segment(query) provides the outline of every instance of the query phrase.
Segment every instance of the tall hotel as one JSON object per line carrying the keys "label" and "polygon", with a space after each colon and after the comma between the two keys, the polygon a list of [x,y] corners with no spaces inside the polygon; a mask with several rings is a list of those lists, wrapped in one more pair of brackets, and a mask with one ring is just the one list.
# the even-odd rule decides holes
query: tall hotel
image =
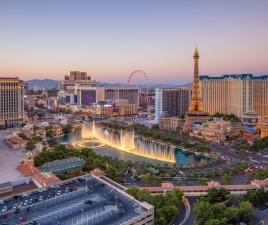
{"label": "tall hotel", "polygon": [[8,77],[0,77],[0,127],[4,127],[15,126],[20,124],[23,123],[24,119],[24,103],[25,83],[21,80],[20,80],[16,77],[12,78]]}
{"label": "tall hotel", "polygon": [[155,122],[159,122],[161,116],[180,116],[185,114],[188,109],[190,101],[191,101],[191,89],[189,88],[157,88],[155,92]]}
{"label": "tall hotel", "polygon": [[262,76],[254,76],[251,74],[241,74],[239,75],[225,75],[218,77],[200,76],[200,86],[201,94],[203,102],[204,110],[208,112],[209,114],[213,114],[217,112],[226,114],[232,113],[240,117],[246,112],[251,110],[255,110],[260,116],[264,116],[268,115],[268,75]]}

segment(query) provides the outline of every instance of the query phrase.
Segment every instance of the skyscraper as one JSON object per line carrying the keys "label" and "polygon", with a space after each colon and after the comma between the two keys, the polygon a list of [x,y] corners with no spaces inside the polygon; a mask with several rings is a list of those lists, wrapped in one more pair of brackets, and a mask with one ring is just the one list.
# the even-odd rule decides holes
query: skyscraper
{"label": "skyscraper", "polygon": [[194,59],[194,74],[192,88],[192,95],[189,110],[186,114],[185,129],[188,130],[194,125],[198,125],[204,123],[202,122],[207,122],[208,118],[208,113],[204,111],[203,104],[200,92],[199,70],[199,55],[198,50],[199,49],[195,48],[193,59]]}
{"label": "skyscraper", "polygon": [[131,104],[135,104],[138,108],[139,104],[139,90],[138,88],[126,87],[115,87],[113,88],[105,88],[105,100],[115,100],[113,101],[122,100],[128,100],[128,103]]}
{"label": "skyscraper", "polygon": [[190,88],[186,88],[180,87],[182,88],[157,88],[155,92],[155,122],[159,122],[161,116],[169,116],[167,117],[181,116],[185,114],[189,107],[189,105],[191,97],[191,90]]}
{"label": "skyscraper", "polygon": [[0,80],[0,127],[4,127],[15,126],[20,124],[23,123],[24,119],[24,100],[25,88],[25,84],[23,81],[16,77],[11,78],[9,77],[1,77]]}

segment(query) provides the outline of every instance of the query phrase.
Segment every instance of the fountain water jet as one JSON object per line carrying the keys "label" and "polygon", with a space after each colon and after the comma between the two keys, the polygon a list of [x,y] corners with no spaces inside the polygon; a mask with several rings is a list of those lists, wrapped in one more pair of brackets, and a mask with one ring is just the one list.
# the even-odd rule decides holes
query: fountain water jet
{"label": "fountain water jet", "polygon": [[109,131],[101,126],[97,126],[94,121],[92,123],[84,124],[82,130],[82,137],[93,137],[109,146],[113,147],[122,151],[130,153],[144,157],[153,159],[163,161],[174,163],[176,162],[175,155],[175,147],[171,146],[145,138],[135,137],[134,131],[130,131],[120,130],[120,132],[114,131]]}

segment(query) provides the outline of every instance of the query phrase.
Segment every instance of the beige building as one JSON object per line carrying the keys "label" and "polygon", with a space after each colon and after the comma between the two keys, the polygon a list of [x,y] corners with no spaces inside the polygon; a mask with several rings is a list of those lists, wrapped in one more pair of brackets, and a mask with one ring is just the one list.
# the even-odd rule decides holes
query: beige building
{"label": "beige building", "polygon": [[199,137],[209,140],[218,141],[223,141],[238,137],[242,135],[243,126],[239,123],[232,123],[228,121],[220,120],[215,120],[217,121],[213,121],[205,123],[199,126],[194,127],[192,132],[191,133],[192,136]]}
{"label": "beige building", "polygon": [[104,93],[104,100],[107,101],[111,101],[128,100],[129,105],[130,104],[135,104],[138,108],[139,104],[139,90],[138,88],[126,87],[120,87],[116,88],[105,88]]}
{"label": "beige building", "polygon": [[24,122],[24,100],[25,88],[25,84],[23,81],[16,77],[1,77],[0,80],[0,127],[10,126],[14,126],[19,125]]}
{"label": "beige building", "polygon": [[212,115],[217,112],[221,113],[228,114],[232,113],[240,117],[247,111],[254,110],[261,116],[268,115],[268,76],[260,76],[258,77],[251,74],[242,74],[240,75],[225,75],[218,77],[200,76],[200,84],[201,94],[205,111]]}
{"label": "beige building", "polygon": [[138,106],[135,104],[131,104],[127,101],[129,100],[122,99],[118,101],[117,101],[115,106],[115,110],[117,111],[119,116],[136,115],[138,111]]}
{"label": "beige building", "polygon": [[258,123],[256,128],[257,128],[258,131],[259,129],[260,137],[263,138],[268,137],[268,117],[263,117],[265,118],[261,118]]}
{"label": "beige building", "polygon": [[75,93],[75,90],[79,84],[79,86],[90,87],[96,87],[96,82],[95,80],[91,80],[91,77],[87,75],[87,72],[74,71],[70,71],[70,75],[65,75],[65,79],[60,82],[60,90],[62,90],[68,93]]}
{"label": "beige building", "polygon": [[174,131],[179,129],[182,128],[183,123],[183,119],[181,119],[178,117],[161,117],[160,120],[159,124],[160,128],[160,129],[165,130],[172,130]]}
{"label": "beige building", "polygon": [[102,105],[104,106],[100,105],[97,105],[96,110],[96,115],[102,115],[111,116],[113,112],[113,106],[111,105]]}
{"label": "beige building", "polygon": [[263,76],[258,79],[255,78],[254,82],[253,91],[254,89],[253,96],[253,109],[261,116],[268,116],[268,76]]}
{"label": "beige building", "polygon": [[130,104],[129,105],[128,100],[123,99],[116,101],[102,102],[102,104],[98,104],[96,107],[96,113],[97,115],[116,116],[120,116],[135,115],[138,113],[138,109],[140,109],[135,105],[137,104]]}
{"label": "beige building", "polygon": [[21,149],[26,147],[27,141],[18,136],[12,136],[5,138],[6,143],[13,149]]}

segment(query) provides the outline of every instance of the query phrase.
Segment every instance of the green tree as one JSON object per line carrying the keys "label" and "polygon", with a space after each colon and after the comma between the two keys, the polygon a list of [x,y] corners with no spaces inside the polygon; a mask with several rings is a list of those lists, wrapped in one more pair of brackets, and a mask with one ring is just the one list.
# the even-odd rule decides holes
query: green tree
{"label": "green tree", "polygon": [[207,185],[208,181],[208,179],[203,177],[199,178],[198,179],[198,184],[203,185]]}
{"label": "green tree", "polygon": [[141,176],[141,180],[143,185],[146,186],[160,186],[161,184],[160,178],[157,176],[152,175],[148,174]]}
{"label": "green tree", "polygon": [[31,151],[35,148],[35,145],[33,141],[31,140],[27,142],[26,146],[26,150]]}
{"label": "green tree", "polygon": [[210,203],[203,200],[198,203],[195,204],[193,209],[194,213],[194,215],[196,222],[197,225],[204,225],[206,221],[210,219],[212,215],[212,205]]}
{"label": "green tree", "polygon": [[18,136],[25,140],[29,140],[28,136],[24,133],[23,132],[19,132],[21,133],[18,133]]}
{"label": "green tree", "polygon": [[238,118],[235,114],[231,113],[232,114],[225,114],[223,117],[223,118],[225,121],[236,122],[240,122],[239,116]]}
{"label": "green tree", "polygon": [[175,190],[167,192],[166,195],[160,195],[162,194],[155,196],[150,194],[148,190],[141,189],[141,190],[137,188],[129,188],[127,191],[129,194],[141,201],[145,201],[151,204],[155,207],[155,225],[166,225],[168,224],[175,219],[176,216],[179,212],[179,206],[181,203],[182,198],[183,194],[179,190]]}
{"label": "green tree", "polygon": [[262,205],[268,201],[268,193],[265,192],[264,189],[260,188],[262,189],[251,190],[247,192],[246,198],[252,205],[256,207]]}
{"label": "green tree", "polygon": [[230,192],[223,188],[210,188],[208,192],[208,194],[207,198],[209,202],[209,203],[213,203],[225,201],[229,197],[230,193]]}
{"label": "green tree", "polygon": [[222,184],[226,185],[231,184],[232,184],[233,180],[232,176],[225,174],[221,177],[222,181]]}
{"label": "green tree", "polygon": [[242,201],[240,204],[239,210],[240,222],[245,222],[243,223],[249,224],[253,218],[255,210],[254,209],[252,205],[249,201]]}
{"label": "green tree", "polygon": [[205,225],[228,225],[228,219],[225,217],[218,219],[211,219],[205,222]]}
{"label": "green tree", "polygon": [[264,148],[268,148],[268,137],[266,137],[264,138],[255,140],[252,146],[252,150],[253,149],[257,151],[260,151],[266,149]]}
{"label": "green tree", "polygon": [[228,218],[228,221],[232,224],[238,224],[240,220],[239,211],[239,209],[235,207],[231,206],[232,207],[227,207],[224,213],[224,217]]}
{"label": "green tree", "polygon": [[268,176],[268,170],[266,169],[258,169],[250,175],[250,179],[252,180],[255,179],[262,180],[267,178]]}

